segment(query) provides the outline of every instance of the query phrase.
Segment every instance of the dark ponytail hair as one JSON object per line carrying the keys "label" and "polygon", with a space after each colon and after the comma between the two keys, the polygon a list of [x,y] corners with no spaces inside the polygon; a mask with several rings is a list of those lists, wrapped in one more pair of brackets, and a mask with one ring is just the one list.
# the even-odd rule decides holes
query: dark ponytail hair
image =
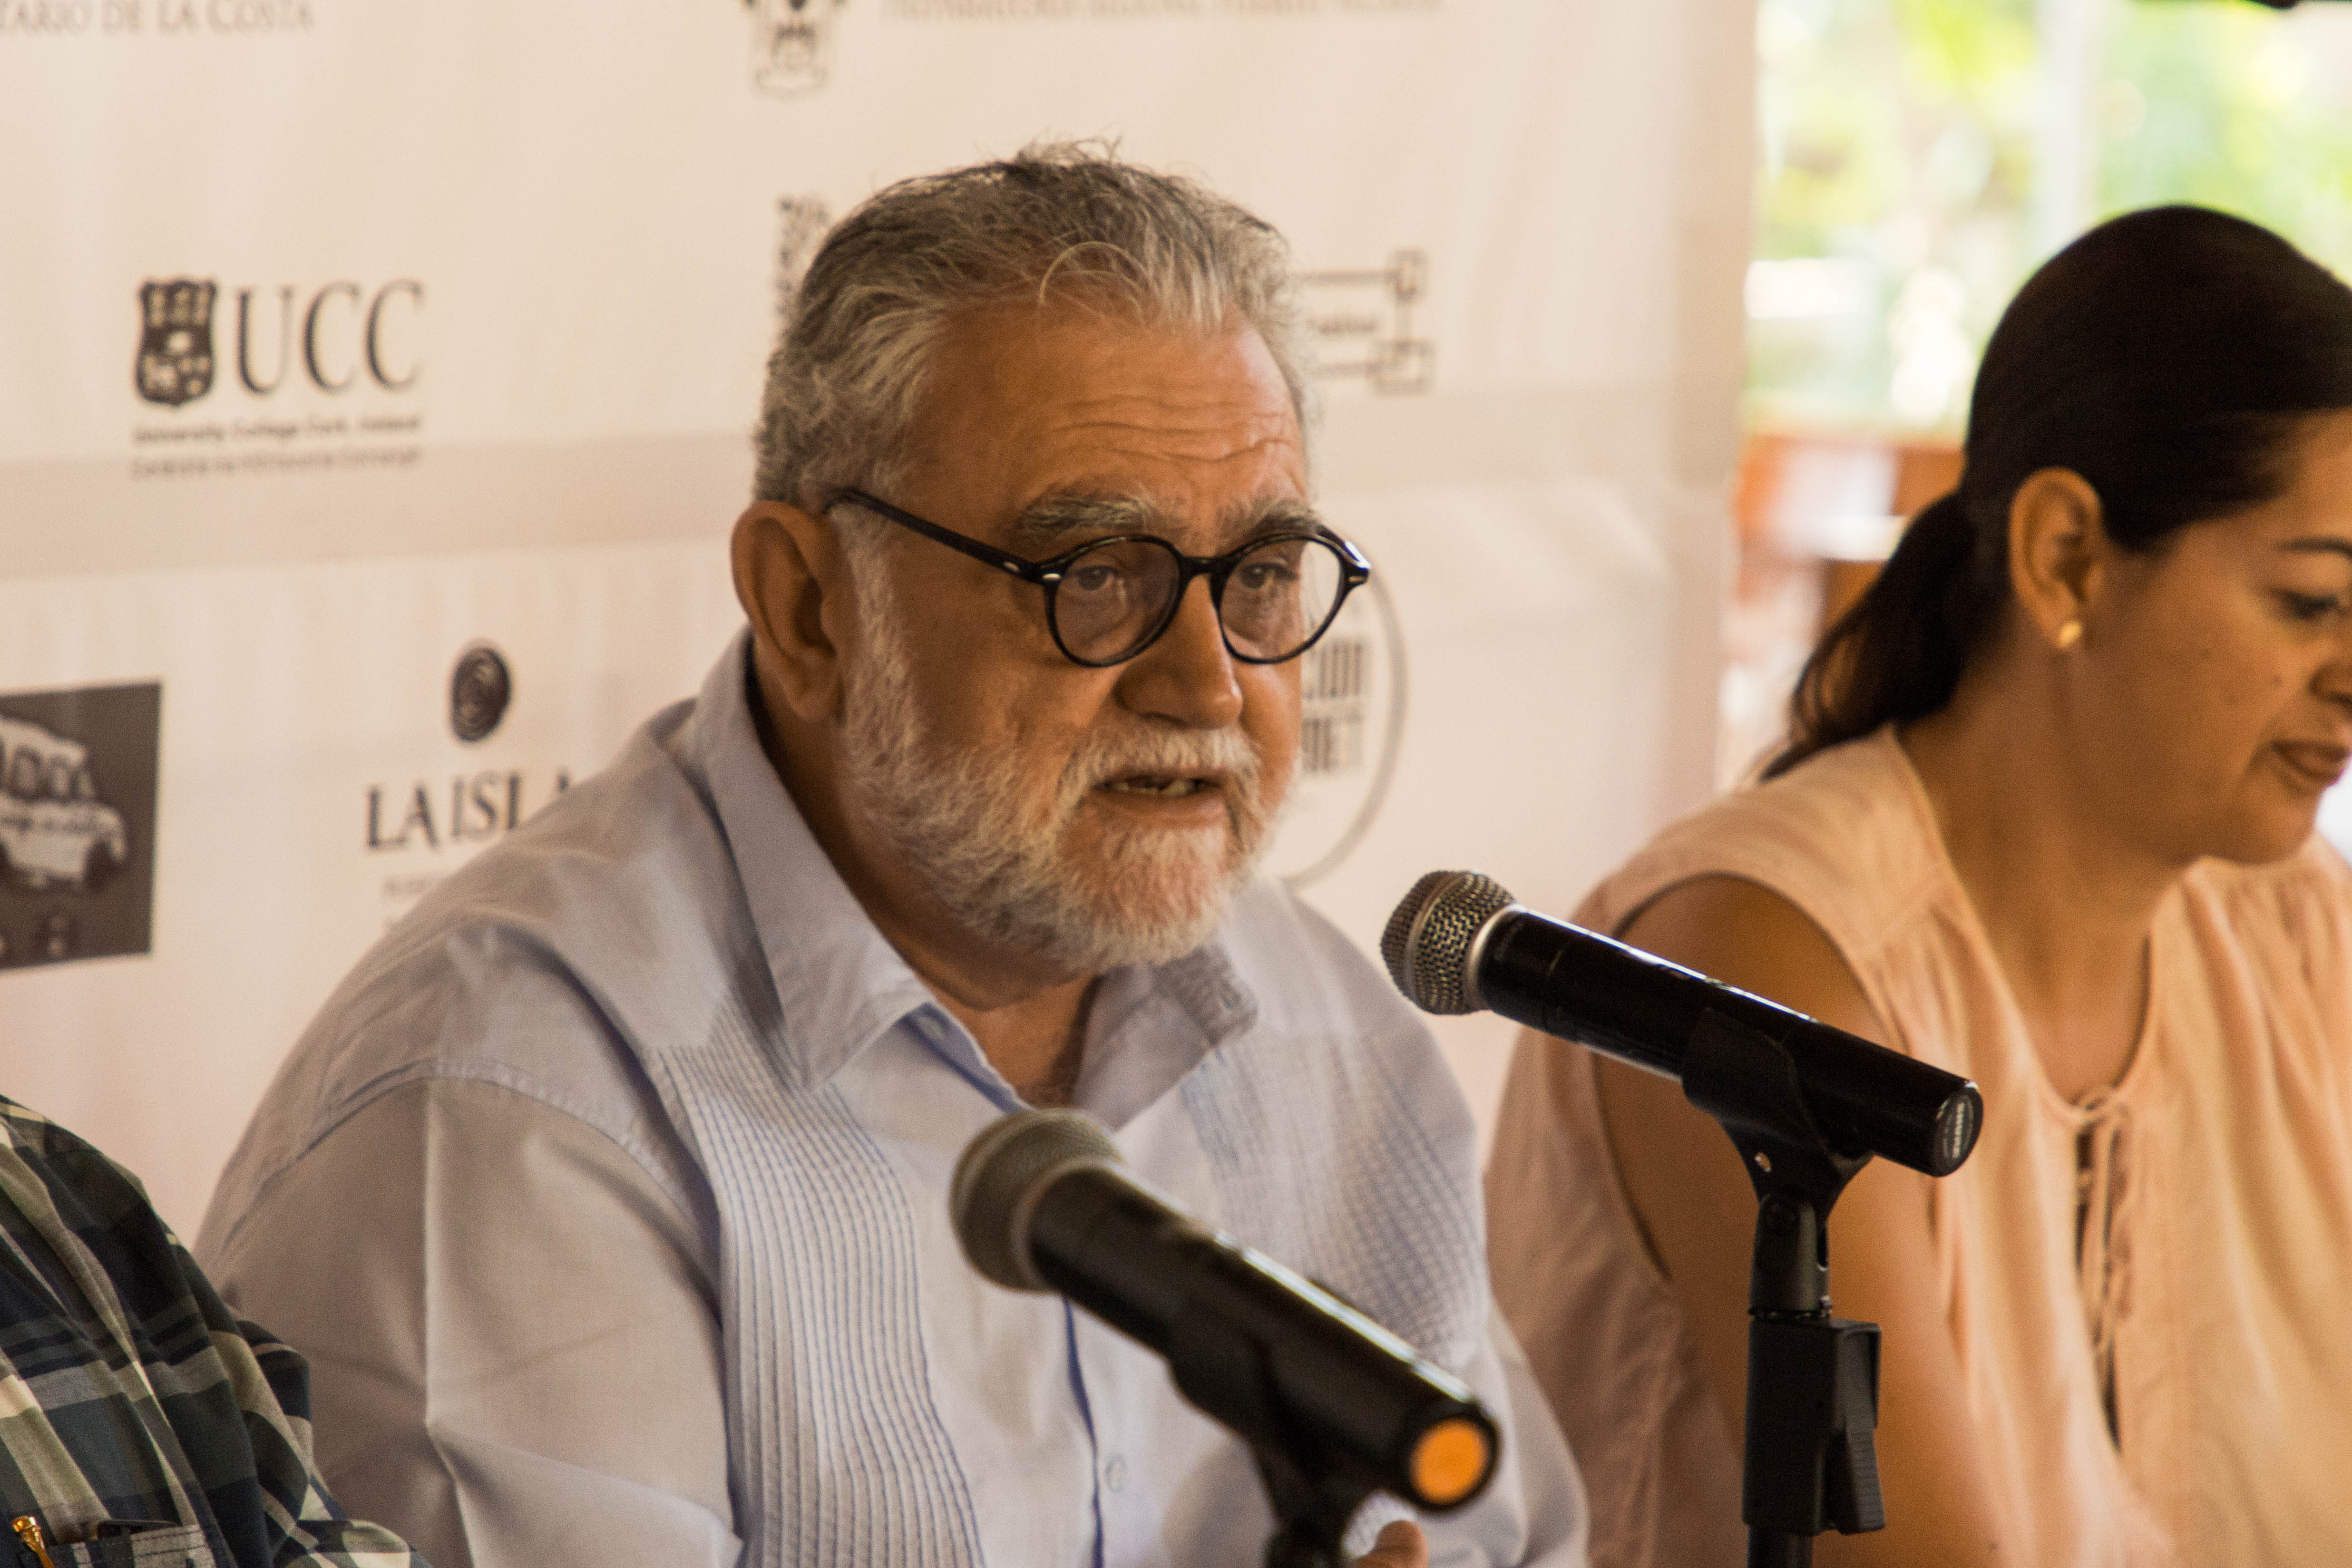
{"label": "dark ponytail hair", "polygon": [[2155,550],[2181,528],[2272,500],[2292,482],[2290,446],[2307,415],[2352,408],[2352,289],[2266,229],[2201,207],[2168,206],[2124,214],[2088,232],[2039,268],[2012,300],[1990,339],[1973,390],[1961,486],[1916,516],[1879,577],[1812,650],[1791,700],[1790,738],[1763,773],[1775,778],[1820,750],[1942,709],[2010,603],[2008,538],[2011,500],[2026,477],[2047,467],[2073,470],[2099,495],[2107,536],[2127,550]]}

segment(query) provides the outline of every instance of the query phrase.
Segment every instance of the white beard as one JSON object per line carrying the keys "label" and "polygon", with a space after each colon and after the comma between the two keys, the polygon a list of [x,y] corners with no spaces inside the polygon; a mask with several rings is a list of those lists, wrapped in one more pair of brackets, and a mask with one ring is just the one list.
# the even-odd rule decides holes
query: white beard
{"label": "white beard", "polygon": [[[1024,950],[1076,978],[1129,965],[1168,963],[1205,942],[1265,848],[1272,813],[1262,798],[1263,770],[1255,748],[1238,727],[1206,732],[1105,719],[1084,737],[1050,796],[1041,798],[1024,778],[1014,753],[950,751],[926,735],[896,609],[880,561],[866,561],[856,570],[859,613],[867,635],[864,659],[844,684],[842,780],[961,926],[991,943]],[[1181,776],[1223,775],[1228,821],[1223,829],[1149,829],[1111,821],[1102,824],[1095,866],[1081,866],[1072,838],[1095,787],[1109,779],[1142,775]]]}

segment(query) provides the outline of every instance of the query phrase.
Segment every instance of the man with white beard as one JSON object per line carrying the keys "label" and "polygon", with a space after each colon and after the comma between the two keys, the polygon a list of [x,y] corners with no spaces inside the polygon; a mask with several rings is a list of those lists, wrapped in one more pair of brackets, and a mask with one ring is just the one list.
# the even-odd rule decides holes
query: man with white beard
{"label": "man with white beard", "polygon": [[1367,568],[1310,507],[1297,316],[1279,237],[1210,192],[1081,148],[1055,147],[883,191],[841,224],[812,262],[769,370],[755,500],[735,528],[732,565],[749,625],[693,700],[655,716],[614,765],[452,877],[362,962],[295,1049],[222,1181],[201,1245],[227,1297],[310,1356],[326,1470],[349,1504],[403,1531],[444,1568],[758,1564],[1250,1565],[1274,1522],[1244,1448],[1177,1396],[1162,1362],[1054,1297],[1001,1291],[964,1265],[950,1225],[946,1188],[958,1153],[982,1126],[1021,1105],[1076,1105],[1106,1124],[1139,1173],[1191,1209],[1334,1288],[1475,1385],[1506,1427],[1502,1470],[1476,1505],[1419,1528],[1376,1502],[1356,1529],[1367,1564],[1583,1563],[1583,1502],[1572,1466],[1487,1295],[1472,1123],[1426,1031],[1359,953],[1253,866],[1294,771],[1300,724],[1297,663]]}

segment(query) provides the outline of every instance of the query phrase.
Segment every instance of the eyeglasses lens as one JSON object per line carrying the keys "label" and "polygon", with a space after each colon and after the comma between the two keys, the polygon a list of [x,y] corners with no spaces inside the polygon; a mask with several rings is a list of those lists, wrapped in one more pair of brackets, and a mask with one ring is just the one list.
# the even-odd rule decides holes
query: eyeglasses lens
{"label": "eyeglasses lens", "polygon": [[1342,580],[1342,562],[1337,550],[1320,541],[1296,538],[1273,539],[1242,558],[1227,579],[1222,601],[1222,618],[1227,639],[1237,654],[1262,661],[1279,661],[1298,653],[1322,631],[1336,607]]}
{"label": "eyeglasses lens", "polygon": [[1127,656],[1156,631],[1175,591],[1180,568],[1173,550],[1142,539],[1114,541],[1077,558],[1066,569],[1054,597],[1053,610],[1059,636],[1070,653],[1084,660],[1108,664]]}

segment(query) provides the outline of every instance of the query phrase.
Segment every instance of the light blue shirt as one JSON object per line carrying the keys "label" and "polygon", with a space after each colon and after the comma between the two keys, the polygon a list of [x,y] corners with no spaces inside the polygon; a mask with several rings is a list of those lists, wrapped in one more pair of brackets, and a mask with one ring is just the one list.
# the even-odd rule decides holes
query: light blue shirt
{"label": "light blue shirt", "polygon": [[[1019,1097],[866,917],[807,829],[759,746],[747,703],[747,641],[737,640],[696,699],[657,715],[611,767],[450,879],[360,963],[295,1049],[222,1179],[199,1246],[231,1301],[312,1357],[321,1465],[349,1507],[403,1531],[442,1568],[672,1564],[1251,1565],[1273,1524],[1245,1449],[1176,1395],[1162,1360],[1053,1296],[1002,1291],[969,1269],[948,1222],[947,1186],[958,1153]],[[1429,1524],[1437,1564],[1582,1563],[1586,1510],[1572,1463],[1487,1293],[1473,1122],[1426,1029],[1347,940],[1281,888],[1247,887],[1210,944],[1175,963],[1104,976],[1092,1002],[1076,1103],[1106,1124],[1139,1175],[1192,1211],[1333,1288],[1474,1385],[1506,1429],[1502,1469],[1477,1504]],[[1402,1508],[1381,1499],[1360,1520],[1355,1545]]]}

